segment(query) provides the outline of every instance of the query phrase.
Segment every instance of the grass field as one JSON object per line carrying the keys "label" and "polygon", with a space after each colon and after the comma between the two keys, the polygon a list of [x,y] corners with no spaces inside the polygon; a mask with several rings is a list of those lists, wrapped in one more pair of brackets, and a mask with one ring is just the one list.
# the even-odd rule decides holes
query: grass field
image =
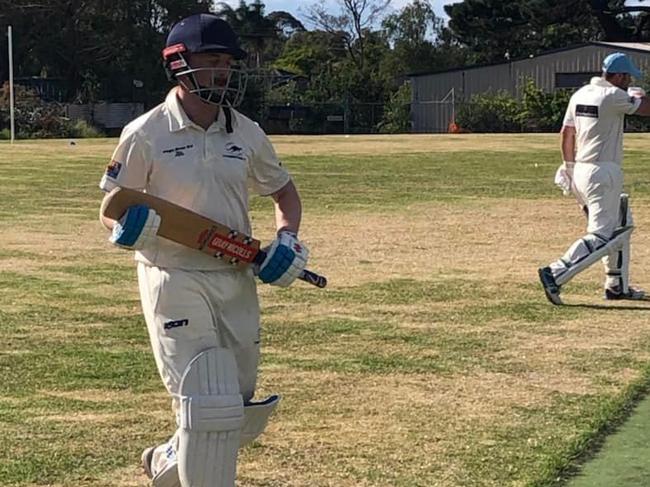
{"label": "grass field", "polygon": [[[310,267],[327,275],[331,285],[321,291],[301,283],[284,291],[260,285],[263,309],[263,358],[258,396],[278,391],[284,398],[265,435],[240,454],[239,486],[300,486],[545,487],[561,485],[645,392],[650,378],[650,302],[610,304],[601,299],[602,269],[597,265],[571,282],[563,293],[567,306],[554,308],[546,301],[537,280],[536,268],[559,256],[583,230],[584,223],[576,205],[553,187],[552,178],[559,161],[557,135],[424,135],[418,136],[274,137],[275,146],[301,191],[305,208],[302,236],[312,249]],[[169,401],[155,369],[140,311],[132,254],[110,247],[96,217],[101,195],[97,185],[116,140],[0,143],[0,392],[0,486],[147,486],[138,462],[142,449],[169,436],[173,428]],[[626,178],[637,226],[633,239],[633,282],[650,289],[650,135],[626,136]],[[267,200],[253,199],[252,216],[256,234],[266,240],[273,234],[271,206]]]}

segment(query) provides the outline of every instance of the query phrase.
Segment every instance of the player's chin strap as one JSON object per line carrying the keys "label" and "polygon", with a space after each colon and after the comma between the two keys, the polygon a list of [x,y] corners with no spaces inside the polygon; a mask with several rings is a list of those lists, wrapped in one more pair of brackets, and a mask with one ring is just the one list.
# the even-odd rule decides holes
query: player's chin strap
{"label": "player's chin strap", "polygon": [[233,133],[232,117],[232,113],[230,107],[225,106],[221,107],[223,108],[225,118],[226,128],[227,133],[229,134]]}

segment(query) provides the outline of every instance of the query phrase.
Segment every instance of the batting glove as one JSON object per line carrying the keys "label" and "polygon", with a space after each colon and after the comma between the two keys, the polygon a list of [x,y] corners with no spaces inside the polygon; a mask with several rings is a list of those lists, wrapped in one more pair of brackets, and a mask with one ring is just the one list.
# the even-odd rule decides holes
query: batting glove
{"label": "batting glove", "polygon": [[134,250],[139,250],[152,243],[155,239],[161,220],[159,215],[153,210],[144,205],[135,205],[128,208],[124,215],[119,220],[115,222],[109,241],[115,245],[124,248]]}
{"label": "batting glove", "polygon": [[628,87],[627,92],[629,96],[637,97],[641,97],[646,96],[646,93],[644,89],[640,87]]}
{"label": "batting glove", "polygon": [[563,193],[565,196],[570,194],[572,190],[573,170],[574,172],[575,162],[571,161],[564,161],[562,165],[560,165],[556,172],[554,180],[555,184],[562,189]]}
{"label": "batting glove", "polygon": [[301,273],[306,266],[309,252],[306,246],[297,239],[297,235],[290,232],[282,231],[268,249],[266,258],[259,268],[258,277],[262,282],[281,287],[287,287],[292,284],[295,279],[299,277]]}

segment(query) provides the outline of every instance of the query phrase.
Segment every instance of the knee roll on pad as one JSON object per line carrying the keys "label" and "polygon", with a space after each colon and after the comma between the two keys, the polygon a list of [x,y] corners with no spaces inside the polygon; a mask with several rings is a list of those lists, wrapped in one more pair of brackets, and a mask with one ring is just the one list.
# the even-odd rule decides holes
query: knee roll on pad
{"label": "knee roll on pad", "polygon": [[190,363],[186,369],[181,380],[179,393],[180,409],[177,458],[179,477],[182,487],[235,487],[236,463],[240,439],[240,434],[244,413],[243,401],[239,388],[236,360],[231,350],[220,348],[211,348],[197,355]]}

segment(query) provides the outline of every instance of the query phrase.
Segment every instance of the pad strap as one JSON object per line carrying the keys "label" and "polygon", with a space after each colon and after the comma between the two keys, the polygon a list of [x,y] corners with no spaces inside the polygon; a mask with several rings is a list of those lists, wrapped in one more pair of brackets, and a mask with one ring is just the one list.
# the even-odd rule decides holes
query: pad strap
{"label": "pad strap", "polygon": [[234,431],[240,429],[243,417],[242,402],[241,394],[235,395],[211,396],[180,396],[180,427],[186,430],[199,431]]}

